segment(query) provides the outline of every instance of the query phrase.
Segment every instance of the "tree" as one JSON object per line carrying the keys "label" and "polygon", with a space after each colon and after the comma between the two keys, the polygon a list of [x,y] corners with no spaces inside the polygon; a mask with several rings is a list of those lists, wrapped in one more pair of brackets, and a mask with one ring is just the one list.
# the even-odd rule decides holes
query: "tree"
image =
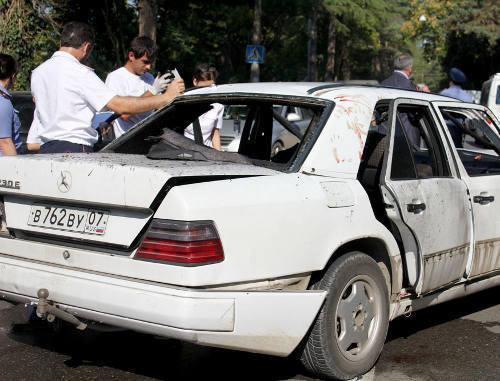
{"label": "tree", "polygon": [[[262,0],[254,0],[255,3],[254,8],[254,13],[253,32],[252,43],[255,45],[259,45],[261,42],[261,38],[262,6]],[[251,67],[250,82],[259,82],[260,78],[259,63],[251,63]]]}
{"label": "tree", "polygon": [[307,81],[318,81],[318,62],[317,51],[318,29],[318,16],[320,4],[320,0],[312,0],[312,9],[310,18],[308,23],[309,27],[308,54],[308,62]]}
{"label": "tree", "polygon": [[31,71],[46,58],[48,53],[46,48],[55,46],[54,30],[57,28],[57,24],[53,22],[47,14],[47,4],[41,1],[33,1],[32,3],[21,0],[0,0],[0,51],[13,56],[19,61],[20,68],[15,85],[15,90],[29,90]]}
{"label": "tree", "polygon": [[411,3],[411,19],[403,25],[403,30],[407,38],[416,40],[423,45],[425,56],[428,60],[436,59],[443,64],[445,71],[454,66],[460,67],[471,80],[472,87],[479,88],[482,81],[494,72],[500,70],[497,64],[500,46],[499,22],[500,8],[500,2],[493,0],[427,0],[423,2],[415,0]]}
{"label": "tree", "polygon": [[51,17],[61,26],[70,21],[77,21],[84,22],[92,26],[96,37],[95,46],[89,61],[87,64],[95,69],[96,73],[103,78],[111,71],[122,65],[125,60],[127,47],[129,43],[138,33],[136,8],[130,2],[122,0],[89,0],[85,1],[75,0],[50,0],[51,4],[50,13]]}
{"label": "tree", "polygon": [[330,48],[330,52],[327,56],[327,62],[325,71],[328,78],[348,80],[352,77],[363,78],[373,78],[375,57],[381,46],[381,30],[384,24],[388,3],[384,0],[323,0],[324,14],[326,15],[329,34],[327,40],[327,44]]}
{"label": "tree", "polygon": [[154,41],[156,41],[156,22],[158,10],[156,0],[137,0],[137,5],[139,13],[139,21],[138,19],[139,27],[139,35],[144,36],[148,36]]}
{"label": "tree", "polygon": [[327,60],[326,64],[324,80],[327,81],[333,81],[335,73],[335,64],[336,42],[336,34],[335,17],[333,12],[330,11],[328,12],[329,20],[327,39]]}

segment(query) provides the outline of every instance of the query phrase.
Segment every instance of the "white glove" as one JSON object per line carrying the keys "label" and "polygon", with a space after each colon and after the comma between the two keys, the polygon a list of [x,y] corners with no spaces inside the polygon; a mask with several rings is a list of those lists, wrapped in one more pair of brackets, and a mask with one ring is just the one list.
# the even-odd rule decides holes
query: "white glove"
{"label": "white glove", "polygon": [[173,77],[171,73],[167,72],[166,74],[160,75],[160,72],[155,79],[150,91],[153,95],[155,95],[159,94],[165,90],[173,79],[172,77]]}

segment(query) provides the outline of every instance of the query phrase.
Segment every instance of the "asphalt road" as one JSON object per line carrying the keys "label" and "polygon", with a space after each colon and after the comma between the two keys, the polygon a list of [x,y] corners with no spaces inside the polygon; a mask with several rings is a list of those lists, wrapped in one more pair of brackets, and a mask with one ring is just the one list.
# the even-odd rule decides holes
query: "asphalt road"
{"label": "asphalt road", "polygon": [[[202,379],[233,380],[311,380],[296,363],[288,359],[197,346],[172,340],[161,339],[131,332],[109,332],[105,333],[72,331],[56,333],[47,323],[26,325],[23,306],[14,306],[0,301],[0,380],[7,380],[198,380]],[[363,380],[489,380],[500,379],[500,286],[475,295],[418,312],[408,318],[400,318],[392,322],[384,350],[374,370],[363,376]]]}

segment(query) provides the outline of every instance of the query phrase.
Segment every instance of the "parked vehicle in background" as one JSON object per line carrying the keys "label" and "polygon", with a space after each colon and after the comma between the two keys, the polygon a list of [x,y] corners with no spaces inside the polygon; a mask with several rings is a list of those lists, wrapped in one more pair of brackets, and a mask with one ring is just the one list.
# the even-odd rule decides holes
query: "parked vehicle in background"
{"label": "parked vehicle in background", "polygon": [[481,91],[479,90],[465,90],[468,92],[472,99],[474,104],[480,104],[481,95]]}
{"label": "parked vehicle in background", "polygon": [[[307,109],[299,107],[276,105],[273,109],[273,131],[271,147],[271,152],[275,154],[292,146],[299,143],[311,121],[312,115]],[[245,124],[249,111],[248,106],[244,105],[228,105],[225,109],[223,119],[223,125],[220,132],[221,140],[221,147],[223,151],[234,152],[238,152],[241,139],[241,133]],[[291,131],[284,126],[285,123],[296,128]]]}
{"label": "parked vehicle in background", "polygon": [[488,80],[484,82],[482,86],[480,104],[484,105],[491,109],[496,116],[499,121],[500,119],[500,73],[496,73]]}
{"label": "parked vehicle in background", "polygon": [[[368,371],[376,362],[384,345],[390,319],[500,284],[500,128],[487,107],[429,93],[388,88],[317,83],[249,83],[197,88],[183,95],[138,124],[97,153],[10,156],[0,159],[0,206],[2,213],[0,236],[0,299],[37,305],[37,315],[48,320],[63,319],[81,329],[102,323],[204,345],[282,356],[297,355],[308,370],[323,378],[351,379]],[[237,152],[222,152],[196,143],[182,135],[185,128],[215,103],[234,108],[242,122]],[[272,152],[278,126],[297,138],[280,152]]]}

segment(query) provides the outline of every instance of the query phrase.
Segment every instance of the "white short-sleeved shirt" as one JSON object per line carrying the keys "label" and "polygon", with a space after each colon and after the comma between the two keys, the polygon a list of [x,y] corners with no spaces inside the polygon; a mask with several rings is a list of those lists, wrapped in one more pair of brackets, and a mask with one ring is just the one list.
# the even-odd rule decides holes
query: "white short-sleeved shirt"
{"label": "white short-sleeved shirt", "polygon": [[[211,147],[213,147],[212,141],[212,137],[214,129],[222,129],[222,123],[224,107],[221,103],[215,103],[211,105],[212,109],[201,115],[199,119],[204,145]],[[193,123],[184,129],[184,136],[185,136],[193,140],[195,140],[194,136]]]}
{"label": "white short-sleeved shirt", "polygon": [[41,140],[39,134],[39,125],[37,120],[33,119],[33,121],[31,125],[27,136],[26,143],[31,144],[40,144]]}
{"label": "white short-sleeved shirt", "polygon": [[[108,74],[105,83],[109,88],[121,96],[134,96],[138,97],[142,96],[145,92],[150,90],[154,82],[154,76],[147,72],[140,76],[132,73],[124,67],[120,67],[120,68]],[[116,137],[120,136],[136,124],[154,112],[153,110],[145,113],[136,114],[125,120],[118,118],[113,122],[115,135]]]}
{"label": "white short-sleeved shirt", "polygon": [[54,140],[61,140],[91,146],[97,142],[99,133],[91,127],[91,122],[96,112],[103,110],[108,102],[117,94],[108,88],[92,69],[82,64],[73,56],[67,52],[57,51],[52,57],[33,70],[31,80],[31,89],[36,105],[34,115],[33,125],[37,129],[37,133],[42,144]]}

